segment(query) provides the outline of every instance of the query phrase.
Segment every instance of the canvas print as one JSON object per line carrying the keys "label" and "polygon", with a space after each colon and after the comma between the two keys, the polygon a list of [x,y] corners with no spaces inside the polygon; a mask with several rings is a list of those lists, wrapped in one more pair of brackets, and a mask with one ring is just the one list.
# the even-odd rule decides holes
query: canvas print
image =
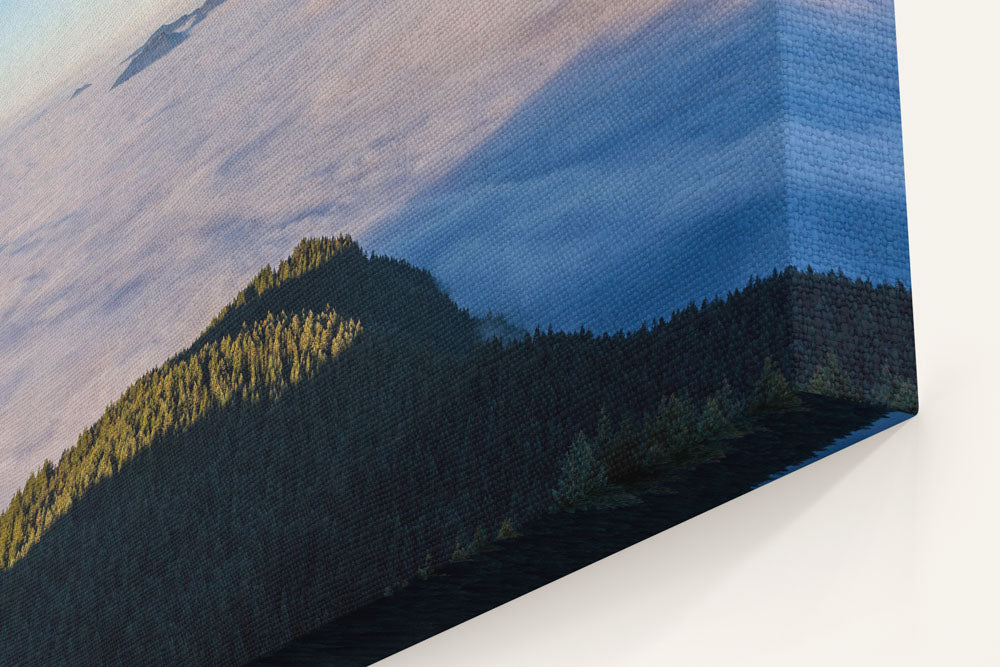
{"label": "canvas print", "polygon": [[494,3],[429,0],[181,0],[7,1],[0,8],[0,496],[0,665],[368,665],[914,415],[917,400],[894,20],[891,0],[516,0]]}

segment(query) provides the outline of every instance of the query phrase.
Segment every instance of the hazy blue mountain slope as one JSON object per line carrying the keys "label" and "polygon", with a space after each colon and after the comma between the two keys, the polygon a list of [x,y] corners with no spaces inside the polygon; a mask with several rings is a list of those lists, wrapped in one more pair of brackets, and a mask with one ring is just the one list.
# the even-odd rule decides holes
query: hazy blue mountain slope
{"label": "hazy blue mountain slope", "polygon": [[849,274],[909,283],[909,266],[899,93],[893,7],[890,1],[849,3],[792,2],[784,4],[779,22],[787,61],[784,71],[784,85],[789,114],[786,130],[787,174],[790,214],[796,229],[792,247],[792,263],[801,267],[809,264],[820,269],[841,268]]}
{"label": "hazy blue mountain slope", "polygon": [[476,311],[493,306],[521,324],[549,323],[569,329],[586,322],[608,330],[634,325],[659,313],[739,287],[748,275],[786,264],[843,269],[851,275],[908,282],[905,215],[891,5],[883,2],[855,4],[797,2],[761,2],[722,11],[723,2],[676,2],[625,41],[596,44],[584,51],[469,156],[367,236],[368,243],[402,255],[440,275],[457,300]]}

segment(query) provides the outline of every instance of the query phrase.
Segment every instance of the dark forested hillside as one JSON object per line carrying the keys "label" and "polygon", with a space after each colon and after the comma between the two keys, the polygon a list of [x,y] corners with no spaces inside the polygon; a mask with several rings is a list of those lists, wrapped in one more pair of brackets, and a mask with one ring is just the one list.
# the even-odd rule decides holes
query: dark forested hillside
{"label": "dark forested hillside", "polygon": [[190,347],[131,386],[55,465],[48,462],[24,485],[0,519],[0,663],[224,664],[246,660],[371,600],[554,506],[575,504],[588,488],[611,485],[654,466],[683,468],[725,453],[710,443],[736,431],[739,414],[792,407],[797,399],[786,386],[916,410],[909,293],[901,286],[884,286],[792,269],[750,282],[743,290],[629,333],[535,332],[516,339],[479,341],[480,324],[450,301],[428,273],[397,260],[366,255],[350,238],[306,240],[276,270],[263,269]]}
{"label": "dark forested hillside", "polygon": [[310,310],[318,311],[332,304],[341,316],[361,321],[386,333],[397,333],[412,342],[433,343],[456,355],[466,353],[478,342],[476,322],[465,312],[460,310],[440,288],[430,273],[393,258],[366,255],[353,239],[342,237],[337,239],[321,238],[302,241],[288,259],[282,261],[276,269],[266,266],[220,313],[188,350],[195,351],[208,342],[238,333],[244,323],[262,320],[270,313]]}

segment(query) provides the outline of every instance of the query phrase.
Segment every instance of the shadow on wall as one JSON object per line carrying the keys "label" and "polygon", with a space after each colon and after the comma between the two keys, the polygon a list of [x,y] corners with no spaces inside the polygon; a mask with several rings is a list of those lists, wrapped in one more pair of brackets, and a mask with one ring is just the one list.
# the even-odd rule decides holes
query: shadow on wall
{"label": "shadow on wall", "polygon": [[[672,5],[626,39],[603,39],[577,56],[486,141],[436,183],[412,199],[404,209],[362,236],[364,243],[380,252],[404,257],[436,274],[459,303],[482,315],[490,307],[529,329],[537,325],[574,329],[585,323],[599,331],[629,328],[685,305],[744,285],[748,277],[793,263],[788,238],[778,19],[773,3],[753,2],[748,7],[720,10],[718,3],[684,0]],[[830,204],[850,209],[853,237],[863,240],[861,225],[883,224],[887,216],[871,198]],[[851,239],[828,254],[832,262],[852,257]],[[841,39],[834,25],[814,29]],[[895,280],[899,275],[879,276],[869,268],[860,274]],[[844,95],[864,97],[853,88]],[[808,182],[799,194],[808,199]]]}

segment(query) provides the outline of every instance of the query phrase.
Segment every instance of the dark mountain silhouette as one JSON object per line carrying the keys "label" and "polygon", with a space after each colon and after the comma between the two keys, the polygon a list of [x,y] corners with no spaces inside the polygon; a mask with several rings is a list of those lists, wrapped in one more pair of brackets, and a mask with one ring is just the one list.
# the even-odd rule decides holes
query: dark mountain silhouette
{"label": "dark mountain silhouette", "polygon": [[264,268],[188,349],[138,379],[62,457],[31,476],[0,519],[0,664],[231,664],[259,656],[316,627],[394,591],[421,574],[469,554],[556,506],[573,507],[647,475],[699,469],[727,456],[748,415],[793,408],[801,402],[787,385],[869,404],[916,409],[909,290],[791,268],[749,282],[745,288],[626,334],[544,331],[482,341],[482,324],[453,303],[427,272],[395,259],[367,254],[350,238],[304,240],[276,269]]}
{"label": "dark mountain silhouette", "polygon": [[187,37],[191,29],[205,18],[211,10],[222,4],[226,0],[207,0],[204,4],[190,13],[182,16],[174,21],[159,28],[151,35],[143,45],[122,62],[128,64],[126,68],[113,84],[112,88],[119,86],[164,56],[183,42]]}
{"label": "dark mountain silhouette", "polygon": [[87,83],[82,86],[76,89],[72,94],[70,99],[73,99],[93,85],[91,83]]}
{"label": "dark mountain silhouette", "polygon": [[451,563],[427,577],[418,577],[410,585],[292,641],[278,651],[250,664],[254,667],[321,665],[328,667],[361,667],[371,664],[687,520],[765,482],[782,460],[798,463],[812,457],[817,448],[833,442],[832,434],[841,434],[856,427],[863,428],[883,413],[878,408],[807,394],[802,396],[805,409],[768,415],[754,430],[732,444],[726,459],[671,477],[668,493],[643,492],[641,503],[595,508],[584,512],[548,514],[526,525],[516,539],[499,540],[474,557]]}

